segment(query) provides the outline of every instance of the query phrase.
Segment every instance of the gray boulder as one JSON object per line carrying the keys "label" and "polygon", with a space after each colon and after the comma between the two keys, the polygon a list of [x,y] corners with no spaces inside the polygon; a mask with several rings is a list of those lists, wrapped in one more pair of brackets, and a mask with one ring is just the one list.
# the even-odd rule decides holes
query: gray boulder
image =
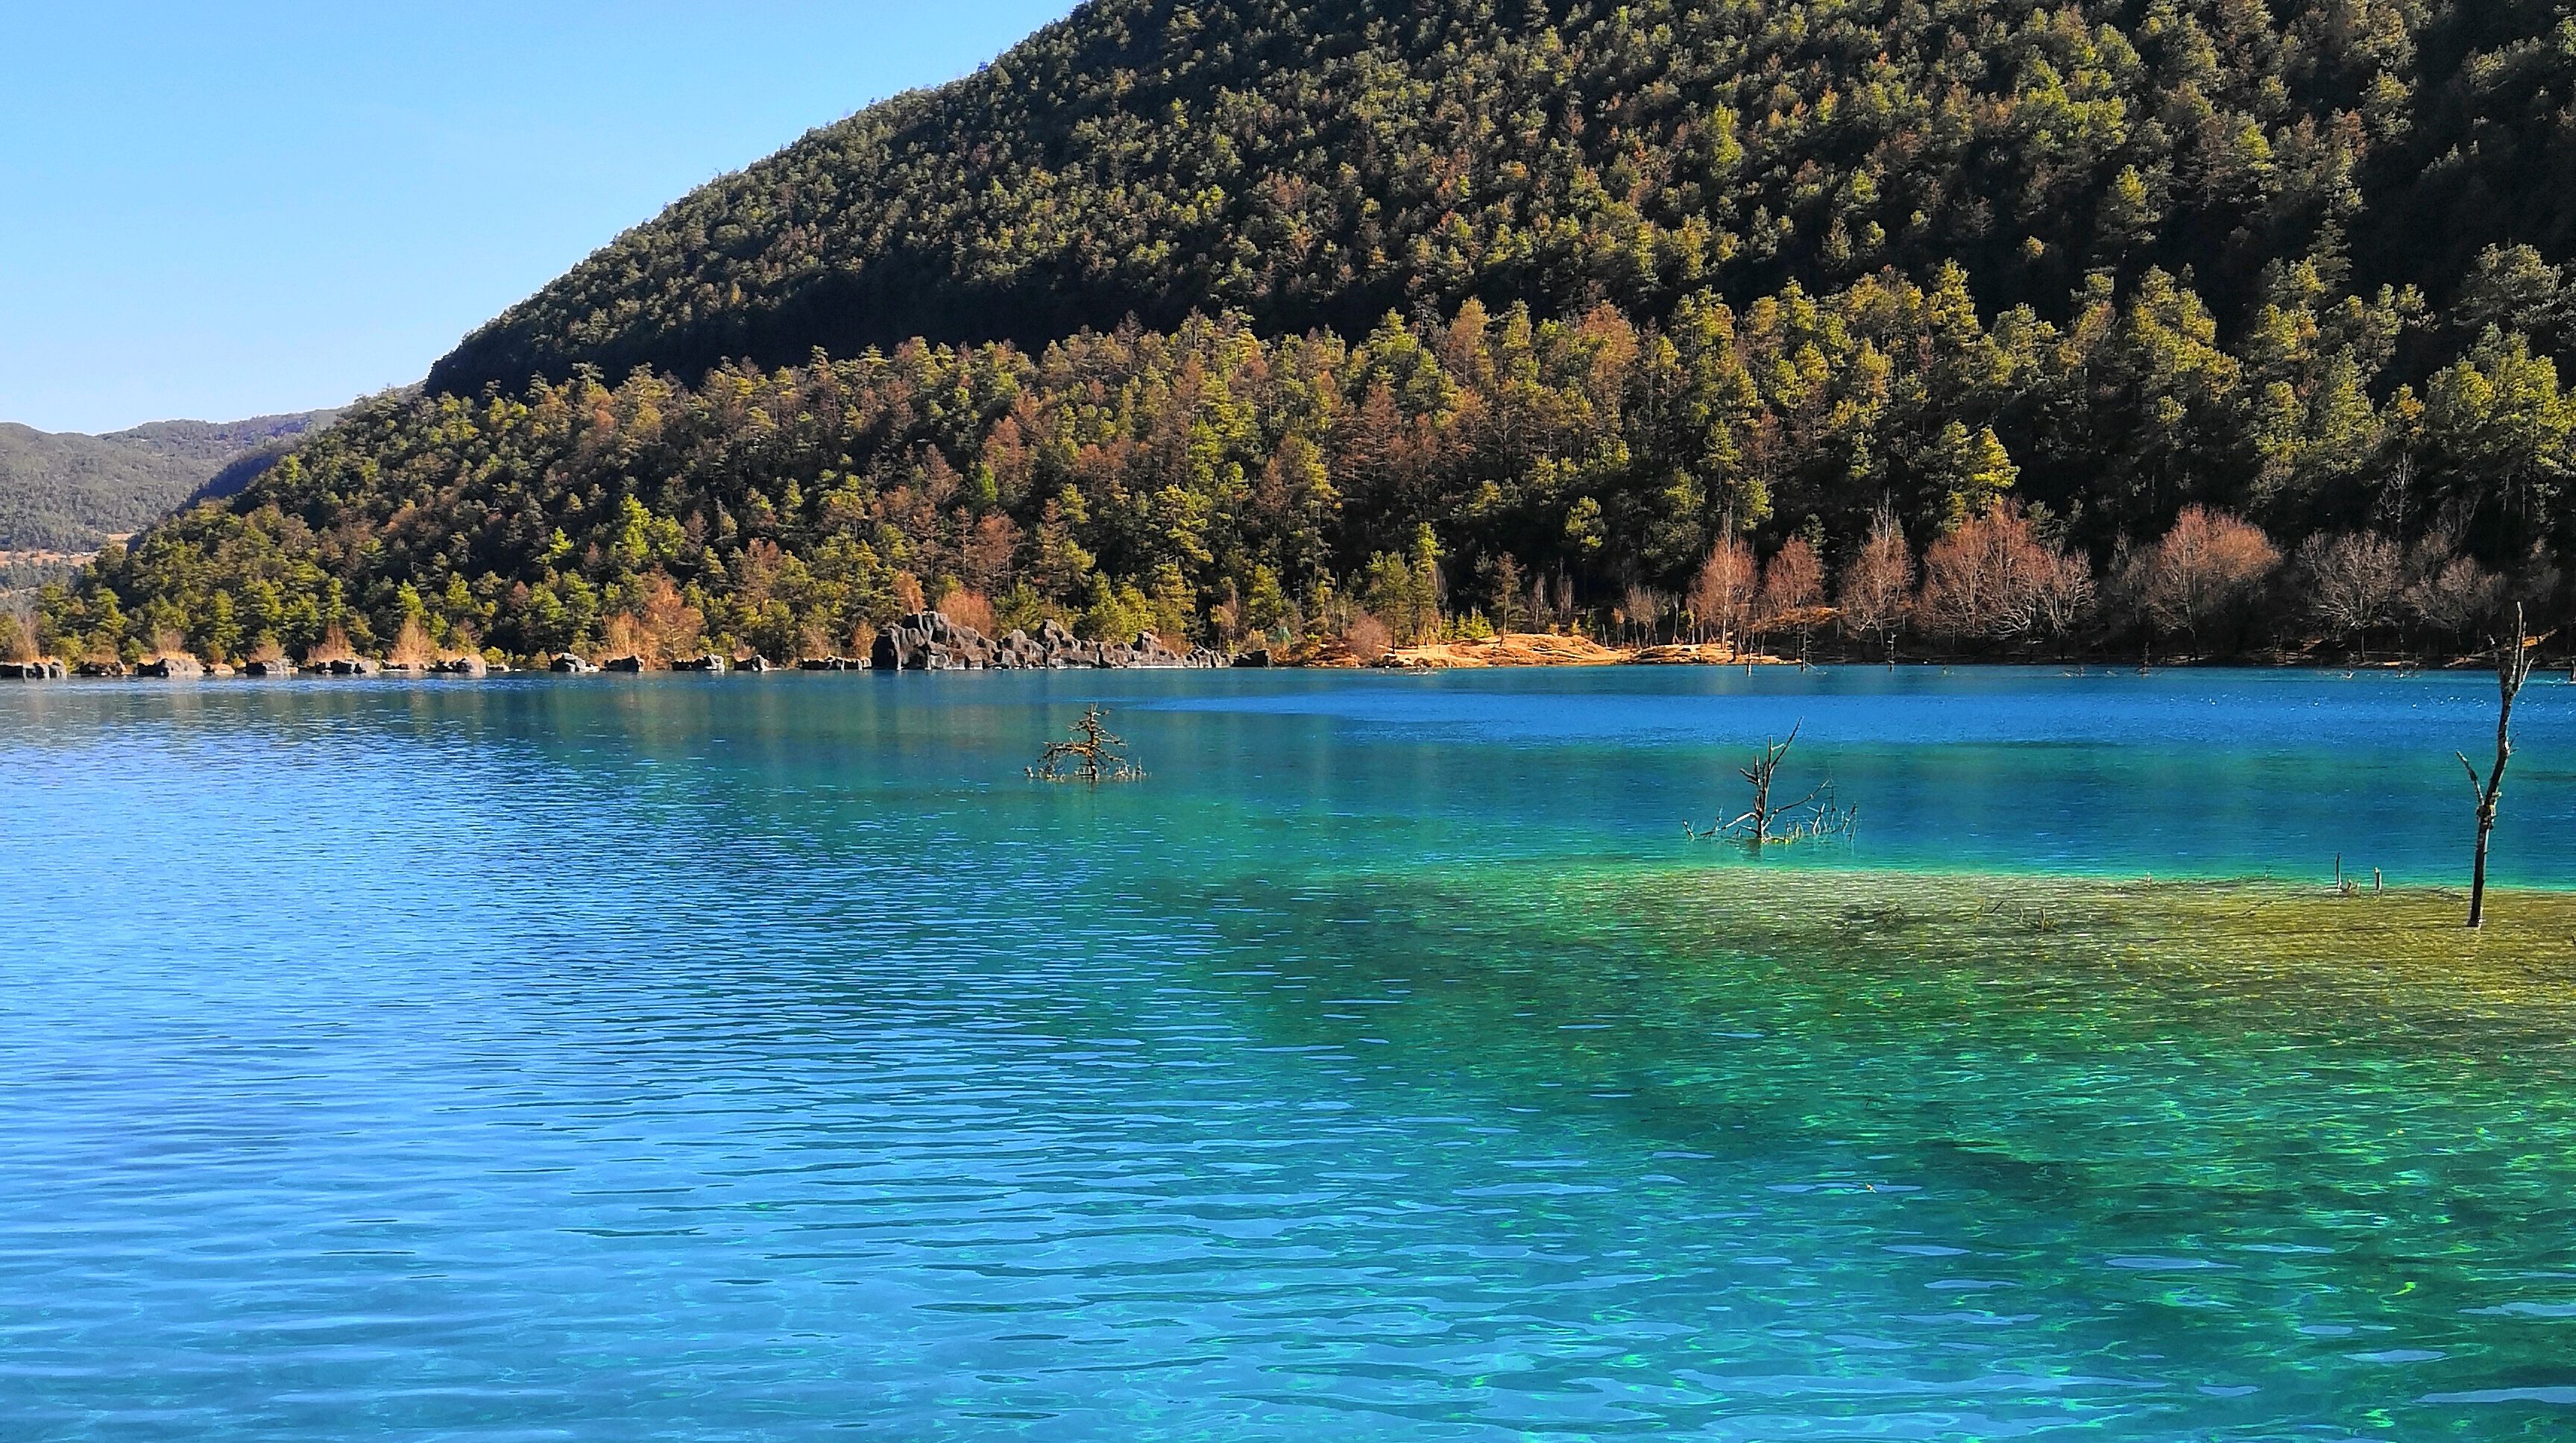
{"label": "gray boulder", "polygon": [[872,645],[869,666],[880,671],[982,669],[1005,665],[1003,647],[973,628],[962,625],[936,610],[905,614],[881,628]]}

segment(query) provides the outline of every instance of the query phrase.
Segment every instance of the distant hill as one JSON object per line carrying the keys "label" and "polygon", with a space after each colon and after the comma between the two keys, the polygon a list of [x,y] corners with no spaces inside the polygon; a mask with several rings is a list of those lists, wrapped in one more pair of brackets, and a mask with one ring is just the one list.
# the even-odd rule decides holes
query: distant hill
{"label": "distant hill", "polygon": [[298,437],[337,418],[338,409],[224,421],[166,420],[102,435],[42,432],[17,423],[0,423],[0,552],[49,551],[88,552],[111,536],[140,530],[201,493],[216,497],[236,492]]}

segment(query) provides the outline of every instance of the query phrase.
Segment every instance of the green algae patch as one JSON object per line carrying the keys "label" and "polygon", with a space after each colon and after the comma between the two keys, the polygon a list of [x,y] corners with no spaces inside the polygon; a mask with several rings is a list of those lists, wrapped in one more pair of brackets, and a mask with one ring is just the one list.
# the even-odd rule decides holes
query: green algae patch
{"label": "green algae patch", "polygon": [[2492,893],[2488,928],[2468,933],[2459,894],[2419,888],[2353,896],[2277,882],[2186,882],[1842,870],[1765,862],[1717,867],[1481,868],[1430,875],[1311,876],[1262,900],[1272,969],[1233,982],[1266,1037],[1467,1083],[1513,1113],[1616,1128],[1649,1145],[1806,1185],[1982,1199],[2032,1234],[2078,1239],[2104,1256],[2283,1245],[2340,1249],[2393,1291],[2413,1280],[2412,1262],[2477,1236],[2493,1252],[2528,1227],[2576,1228],[2576,895]]}
{"label": "green algae patch", "polygon": [[1892,966],[1917,974],[2049,976],[2095,988],[2174,995],[2193,988],[2306,1010],[2339,1005],[2375,1011],[2479,1012],[2564,1021],[2576,1016],[2576,892],[2492,892],[2486,927],[2465,928],[2465,894],[2445,888],[2396,888],[2350,892],[2271,881],[2160,881],[1987,874],[1856,871],[1750,865],[1717,869],[1584,874],[1560,878],[1552,906],[1625,914],[1685,951],[1804,956],[1849,967]]}

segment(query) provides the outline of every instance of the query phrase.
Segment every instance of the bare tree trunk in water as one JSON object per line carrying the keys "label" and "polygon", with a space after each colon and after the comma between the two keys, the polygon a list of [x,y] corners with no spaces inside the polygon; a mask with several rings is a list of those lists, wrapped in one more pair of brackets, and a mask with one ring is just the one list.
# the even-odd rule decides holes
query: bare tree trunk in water
{"label": "bare tree trunk in water", "polygon": [[2456,753],[2471,781],[2476,803],[2477,827],[2467,928],[2477,929],[2482,926],[2490,841],[2501,793],[2502,780],[2511,754],[2510,719],[2513,704],[2530,671],[2531,658],[2525,633],[2522,606],[2515,605],[2511,640],[2497,651],[2500,703],[2494,763],[2483,779],[2464,755]]}

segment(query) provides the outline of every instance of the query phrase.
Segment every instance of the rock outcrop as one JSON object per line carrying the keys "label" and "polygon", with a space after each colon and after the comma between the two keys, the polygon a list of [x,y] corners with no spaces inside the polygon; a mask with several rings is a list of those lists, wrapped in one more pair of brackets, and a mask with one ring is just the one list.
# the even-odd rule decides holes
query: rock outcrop
{"label": "rock outcrop", "polygon": [[597,665],[575,654],[567,652],[557,655],[551,663],[551,670],[557,674],[578,675],[596,674],[600,669]]}
{"label": "rock outcrop", "polygon": [[484,658],[477,655],[466,654],[433,663],[428,670],[434,674],[478,678],[486,675],[489,668]]}
{"label": "rock outcrop", "polygon": [[989,638],[935,610],[902,616],[879,630],[868,665],[879,671],[917,670],[1223,667],[1232,659],[1202,646],[1177,652],[1149,631],[1139,633],[1132,642],[1089,642],[1080,640],[1053,618],[1043,621],[1035,634],[1016,629],[999,639]]}
{"label": "rock outcrop", "polygon": [[65,674],[64,664],[57,660],[45,659],[25,662],[0,662],[0,679],[37,680],[50,680],[63,678]]}
{"label": "rock outcrop", "polygon": [[161,679],[198,679],[205,674],[204,666],[195,656],[182,653],[156,656],[139,664],[136,669],[136,676]]}

